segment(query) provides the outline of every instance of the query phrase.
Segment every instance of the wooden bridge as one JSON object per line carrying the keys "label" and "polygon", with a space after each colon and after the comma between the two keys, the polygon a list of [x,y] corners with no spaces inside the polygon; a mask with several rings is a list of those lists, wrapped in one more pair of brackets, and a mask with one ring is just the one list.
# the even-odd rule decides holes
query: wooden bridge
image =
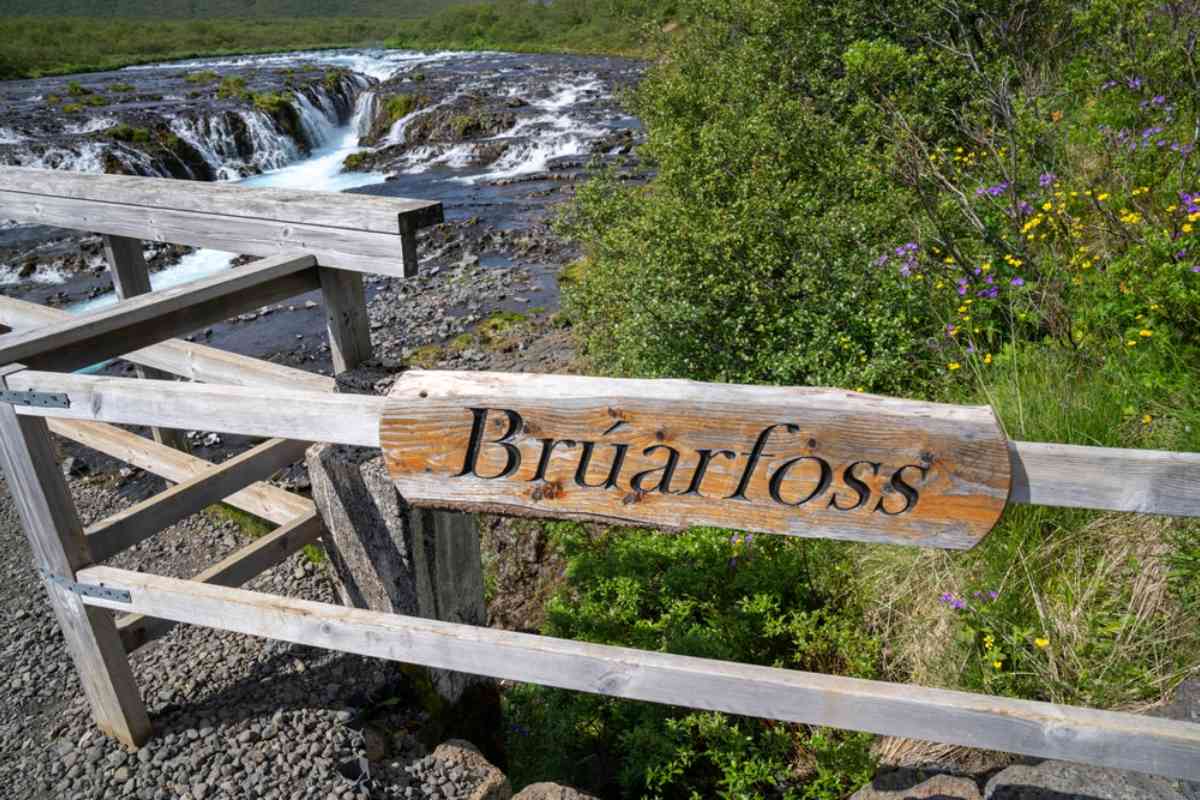
{"label": "wooden bridge", "polygon": [[[603,646],[291,599],[236,588],[322,535],[325,526],[311,501],[262,482],[316,441],[384,448],[390,472],[405,498],[418,505],[671,526],[700,522],[779,533],[953,548],[968,548],[983,538],[1008,502],[1200,517],[1200,455],[1007,441],[989,410],[889,399],[841,391],[478,373],[405,372],[388,398],[335,393],[333,379],[171,338],[311,289],[322,292],[335,368],[349,370],[371,353],[361,272],[410,277],[417,270],[416,230],[442,220],[441,204],[433,202],[0,168],[0,217],[104,233],[118,304],[78,315],[0,297],[0,381],[0,458],[49,596],[100,728],[132,747],[145,742],[152,730],[126,655],[181,622],[445,669],[660,703],[976,747],[1200,780],[1200,725],[1127,714]],[[221,500],[279,527],[188,580],[117,569],[99,563],[196,511]],[[170,489],[84,529],[55,459],[52,432],[173,481]],[[140,240],[169,241],[261,256],[263,260],[173,289],[151,292]],[[198,428],[267,438],[245,453],[216,466],[171,446],[174,430]],[[85,375],[72,371],[118,356],[143,370],[142,379]],[[154,425],[156,439],[136,435],[116,425]]]}

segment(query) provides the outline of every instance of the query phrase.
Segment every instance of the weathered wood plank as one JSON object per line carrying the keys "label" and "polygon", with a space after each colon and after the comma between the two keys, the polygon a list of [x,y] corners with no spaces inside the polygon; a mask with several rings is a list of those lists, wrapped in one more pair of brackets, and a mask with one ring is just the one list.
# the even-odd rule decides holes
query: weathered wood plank
{"label": "weathered wood plank", "polygon": [[370,358],[372,349],[370,334],[370,327],[362,278],[361,274],[322,267],[319,271],[330,348],[334,372],[339,374],[353,368]]}
{"label": "weathered wood plank", "polygon": [[[398,277],[405,276],[401,238],[397,235],[232,216],[223,217],[202,213],[122,204],[118,202],[86,201],[0,190],[0,218],[120,236],[212,248],[233,253],[269,257],[301,252],[314,256],[323,266]],[[199,182],[177,182],[191,187],[207,185]]]}
{"label": "weathered wood plank", "polygon": [[381,397],[315,392],[267,387],[225,386],[167,381],[142,381],[135,379],[26,370],[13,375],[11,388],[68,394],[69,408],[19,406],[18,414],[136,425],[159,425],[182,428],[200,426],[207,430],[265,437],[353,444],[368,447],[379,447],[379,416],[387,399]]}
{"label": "weathered wood plank", "polygon": [[[210,383],[290,388],[332,392],[336,384],[333,378],[179,339],[171,339],[124,355],[123,360],[159,369],[165,372],[192,380]],[[15,330],[38,328],[75,317],[68,312],[13,298],[0,296],[0,323]]]}
{"label": "weathered wood plank", "polygon": [[629,522],[667,528],[707,525],[786,534],[952,548],[971,548],[991,529],[1004,507],[1009,491],[1009,457],[1004,437],[990,409],[906,401],[835,390],[745,386],[501,373],[411,371],[397,380],[381,422],[380,442],[401,495],[416,505]]}
{"label": "weathered wood plank", "polygon": [[1191,517],[1200,516],[1200,454],[1023,442],[1012,442],[1011,446],[1014,479],[1011,501],[1038,505],[1138,512]]}
{"label": "weathered wood plank", "polygon": [[305,292],[317,287],[315,260],[309,255],[292,255],[266,259],[184,285],[124,300],[114,306],[79,315],[40,329],[6,334],[0,338],[0,364],[22,362],[33,368],[72,370],[111,358],[236,315],[264,304]]}
{"label": "weathered wood plank", "polygon": [[[281,562],[308,544],[315,542],[325,531],[320,517],[314,512],[283,525],[240,549],[194,576],[191,580],[219,586],[240,586]],[[178,624],[173,620],[136,614],[126,614],[117,619],[116,626],[126,651],[131,652],[153,640],[160,638]]]}
{"label": "weathered wood plank", "polygon": [[181,483],[88,527],[85,531],[88,546],[93,561],[102,561],[138,543],[171,525],[199,511],[303,458],[309,443],[295,440],[272,439],[228,460],[189,480]]}
{"label": "weathered wood plank", "polygon": [[0,462],[32,550],[35,566],[42,571],[43,583],[99,728],[128,746],[140,746],[151,734],[151,725],[111,616],[99,609],[84,606],[80,598],[50,577],[73,581],[77,570],[87,562],[82,529],[71,497],[57,463],[44,420],[17,417],[11,404],[0,403]]}
{"label": "weathered wood plank", "polygon": [[[148,266],[144,257],[142,241],[125,237],[105,236],[103,240],[115,292],[120,300],[152,292]],[[187,450],[187,441],[180,431],[174,429],[153,427],[151,433],[156,442],[182,450]],[[146,379],[166,379],[167,375],[156,369],[139,365],[136,370],[138,377]]]}
{"label": "weathered wood plank", "polygon": [[[169,480],[181,483],[209,473],[214,467],[212,463],[192,455],[162,446],[151,440],[108,424],[78,420],[48,419],[50,431],[100,452]],[[224,498],[224,502],[238,509],[278,524],[284,524],[315,510],[311,501],[280,488],[261,482],[246,487]]]}
{"label": "weathered wood plank", "polygon": [[[756,666],[585,643],[298,600],[103,567],[92,567],[81,573],[87,580],[131,592],[134,612],[209,627],[363,655],[612,696],[794,722],[843,728],[1153,773],[1181,779],[1200,780],[1200,725],[1135,715]],[[109,601],[88,598],[87,602],[115,608]]]}
{"label": "weathered wood plank", "polygon": [[190,182],[133,176],[101,175],[5,166],[0,166],[0,188],[8,191],[92,201],[117,202],[125,205],[196,212],[218,217],[241,217],[257,220],[294,223],[391,234],[399,233],[398,222],[404,219],[419,228],[443,222],[441,201],[384,197],[364,194],[298,190],[265,187],[254,188],[223,183]]}

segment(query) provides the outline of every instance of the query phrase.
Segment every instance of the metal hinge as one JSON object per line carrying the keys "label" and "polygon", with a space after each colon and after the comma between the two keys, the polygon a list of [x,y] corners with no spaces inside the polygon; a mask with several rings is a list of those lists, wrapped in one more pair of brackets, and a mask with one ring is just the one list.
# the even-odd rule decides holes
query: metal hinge
{"label": "metal hinge", "polygon": [[132,603],[132,597],[129,591],[99,585],[75,582],[64,576],[54,574],[42,569],[38,569],[42,576],[53,583],[71,592],[87,597],[92,597],[115,602]]}
{"label": "metal hinge", "polygon": [[70,408],[70,397],[65,393],[57,393],[39,392],[35,390],[20,391],[16,390],[0,390],[0,401],[16,405],[41,407]]}

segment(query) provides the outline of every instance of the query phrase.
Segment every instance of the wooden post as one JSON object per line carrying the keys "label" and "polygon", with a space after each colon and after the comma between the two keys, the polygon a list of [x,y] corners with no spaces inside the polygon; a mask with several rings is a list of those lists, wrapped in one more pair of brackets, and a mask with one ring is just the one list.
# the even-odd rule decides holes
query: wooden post
{"label": "wooden post", "polygon": [[[17,416],[12,405],[0,401],[0,459],[12,497],[16,505],[51,604],[99,728],[128,746],[138,747],[151,735],[151,726],[111,613],[82,603],[82,597],[63,584],[76,580],[76,571],[90,562],[79,518],[56,459],[44,418]],[[19,364],[0,368],[0,380],[6,384],[8,375],[23,368]]]}
{"label": "wooden post", "polygon": [[416,221],[410,217],[402,215],[399,220],[399,225],[402,253],[402,268],[404,277],[413,277],[417,275],[419,270],[417,248],[417,235],[418,225]]}
{"label": "wooden post", "polygon": [[338,374],[354,368],[371,356],[370,330],[362,277],[361,273],[322,267],[319,271],[334,371]]}
{"label": "wooden post", "polygon": [[[106,235],[104,239],[105,252],[110,268],[114,288],[120,300],[152,292],[148,268],[144,258],[141,240],[127,237]],[[150,430],[156,442],[185,452],[189,451],[187,441],[180,430],[154,427]],[[140,378],[171,379],[171,375],[149,367],[136,366],[136,373]]]}

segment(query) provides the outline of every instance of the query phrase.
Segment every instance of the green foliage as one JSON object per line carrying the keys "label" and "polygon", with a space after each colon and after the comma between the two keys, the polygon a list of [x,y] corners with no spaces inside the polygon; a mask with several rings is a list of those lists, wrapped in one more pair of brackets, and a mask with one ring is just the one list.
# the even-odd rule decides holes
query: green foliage
{"label": "green foliage", "polygon": [[204,70],[190,73],[186,76],[185,80],[190,83],[196,84],[209,83],[218,81],[220,77],[215,71],[209,70]]}
{"label": "green foliage", "polygon": [[117,141],[140,144],[149,144],[152,139],[151,133],[148,129],[135,127],[123,123],[112,127],[106,130],[104,135],[109,138]]}
{"label": "green foliage", "polygon": [[421,96],[409,94],[399,94],[390,96],[384,103],[385,126],[389,128],[397,121],[406,116],[427,103],[427,98]]}
{"label": "green foliage", "polygon": [[62,105],[61,108],[62,112],[68,114],[73,114],[78,113],[83,110],[83,105],[79,103],[68,103]]}
{"label": "green foliage", "polygon": [[285,109],[291,109],[291,95],[284,93],[253,93],[250,97],[253,105],[258,109],[273,115],[285,112]]}
{"label": "green foliage", "polygon": [[[732,536],[727,532],[699,528],[676,536],[615,528],[598,535],[570,522],[547,526],[568,561],[565,586],[548,602],[545,634],[572,639],[725,660],[867,677],[877,673],[880,643],[865,632],[846,595],[851,568],[840,546],[775,537]],[[506,698],[512,733],[509,742],[516,783],[551,776],[591,787],[603,796],[691,796],[758,797],[767,792],[793,797],[840,798],[845,790],[833,773],[857,779],[871,769],[864,738],[828,733],[813,737],[807,729],[531,686],[521,686]],[[815,755],[829,772],[816,794],[803,794],[790,765],[800,751]]]}
{"label": "green foliage", "polygon": [[238,76],[226,76],[221,82],[217,90],[217,97],[224,99],[241,99],[248,100],[252,99],[252,95],[247,91],[245,78]]}
{"label": "green foliage", "polygon": [[109,91],[116,93],[128,93],[136,91],[136,87],[131,84],[117,82],[109,85]]}

